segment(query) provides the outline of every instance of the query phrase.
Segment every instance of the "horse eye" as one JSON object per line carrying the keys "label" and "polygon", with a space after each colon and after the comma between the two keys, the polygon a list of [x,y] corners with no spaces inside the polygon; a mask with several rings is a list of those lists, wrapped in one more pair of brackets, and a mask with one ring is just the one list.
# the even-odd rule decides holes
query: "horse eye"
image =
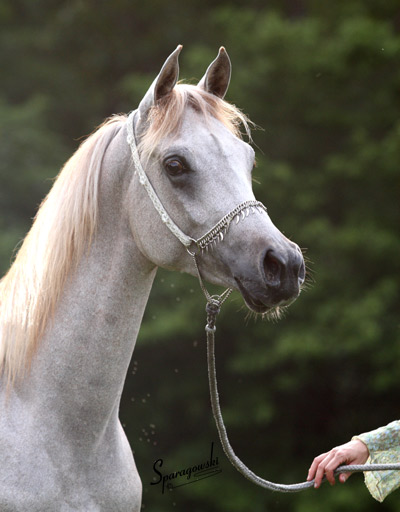
{"label": "horse eye", "polygon": [[185,169],[183,163],[179,160],[175,158],[171,158],[171,159],[166,160],[165,165],[164,163],[167,172],[172,176],[178,176],[184,173]]}

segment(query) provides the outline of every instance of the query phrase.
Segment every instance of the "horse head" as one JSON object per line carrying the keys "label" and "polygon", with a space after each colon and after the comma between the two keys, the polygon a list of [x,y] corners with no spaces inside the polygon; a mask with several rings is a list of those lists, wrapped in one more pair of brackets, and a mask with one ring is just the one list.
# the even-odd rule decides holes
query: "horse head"
{"label": "horse head", "polygon": [[[130,224],[136,242],[143,255],[155,265],[196,275],[196,269],[191,255],[195,254],[201,274],[209,282],[239,290],[249,308],[257,313],[265,313],[292,302],[298,296],[305,277],[305,267],[301,250],[274,226],[264,206],[256,202],[252,189],[252,172],[255,160],[254,149],[240,137],[239,124],[249,131],[247,118],[235,107],[224,100],[231,76],[231,63],[225,49],[221,48],[217,57],[210,65],[197,86],[177,84],[179,72],[178,58],[182,47],[178,47],[166,61],[158,75],[140,103],[138,110],[128,118],[140,161],[136,166],[136,177],[132,181]],[[138,166],[144,169],[145,177],[138,175]],[[171,233],[171,224],[183,235]],[[142,186],[148,180],[152,192]],[[148,195],[157,195],[152,202]]]}

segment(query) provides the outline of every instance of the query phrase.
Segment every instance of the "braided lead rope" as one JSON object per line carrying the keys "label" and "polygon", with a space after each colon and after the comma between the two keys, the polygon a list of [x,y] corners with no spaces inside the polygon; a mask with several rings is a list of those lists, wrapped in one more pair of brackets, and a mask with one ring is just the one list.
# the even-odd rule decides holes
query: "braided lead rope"
{"label": "braided lead rope", "polygon": [[[205,296],[207,301],[207,305],[210,305],[211,309],[218,307],[214,315],[214,319],[219,312],[221,306],[229,296],[233,290],[232,288],[228,288],[220,295],[215,295],[211,296],[204,284],[200,270],[198,264],[196,254],[192,253],[188,251],[191,255],[193,259],[199,282],[201,288]],[[211,316],[207,318],[207,323],[213,321]]]}
{"label": "braided lead rope", "polygon": [[[221,295],[210,295],[203,282],[196,258],[196,253],[189,250],[193,243],[200,250],[204,250],[211,243],[222,239],[234,217],[239,223],[241,213],[243,219],[255,210],[268,212],[266,208],[260,201],[247,201],[239,205],[226,215],[212,228],[197,241],[183,233],[170,217],[163,206],[142,167],[138,153],[133,129],[135,110],[127,118],[127,141],[130,146],[135,169],[139,176],[139,180],[146,190],[155,208],[162,220],[173,234],[186,248],[189,254],[193,257],[201,288],[207,300],[207,323],[206,327],[209,381],[212,409],[219,435],[225,454],[236,469],[244,476],[257,485],[272,490],[283,492],[295,492],[309,488],[314,485],[314,481],[287,485],[270,482],[261,478],[251,471],[235,454],[230,444],[220,409],[215,366],[215,323],[222,304],[232,292],[231,288],[226,289]],[[346,472],[379,471],[390,470],[400,470],[400,464],[373,464],[371,465],[343,465],[336,469],[335,474]]]}
{"label": "braided lead rope", "polygon": [[[270,482],[256,475],[237,457],[230,444],[222,416],[219,401],[215,363],[215,328],[216,318],[223,303],[233,291],[229,287],[220,295],[210,295],[204,284],[196,258],[196,253],[189,250],[191,245],[195,244],[199,250],[204,250],[210,243],[224,239],[224,235],[235,216],[238,223],[240,219],[240,213],[243,219],[255,210],[267,212],[266,207],[258,201],[246,201],[240,204],[225,216],[203,236],[196,240],[186,235],[175,223],[168,214],[157,195],[144,170],[140,161],[133,130],[133,120],[136,110],[129,115],[127,122],[127,141],[130,146],[135,169],[139,176],[139,181],[144,187],[160,217],[175,237],[184,245],[194,261],[201,288],[207,300],[207,323],[206,327],[207,337],[207,347],[208,369],[212,410],[220,439],[225,453],[229,460],[240,473],[255,484],[270,490],[284,492],[296,492],[313,487],[315,481],[287,485]],[[362,465],[341,466],[335,470],[335,474],[351,471],[384,471],[392,469],[400,470],[400,464],[366,464]]]}
{"label": "braided lead rope", "polygon": [[[216,318],[220,310],[221,304],[215,298],[212,302],[208,302],[206,307],[207,317],[207,324],[205,328],[207,337],[207,353],[208,369],[211,403],[213,414],[223,449],[228,459],[231,463],[242,475],[253,483],[269,490],[287,493],[301,491],[310,488],[314,486],[314,480],[295,484],[282,484],[271,482],[260,477],[248,468],[235,453],[229,441],[220,406],[217,385],[215,358],[215,342]],[[334,473],[336,475],[347,472],[383,471],[392,470],[400,470],[400,464],[371,464],[367,465],[343,465],[337,468]]]}

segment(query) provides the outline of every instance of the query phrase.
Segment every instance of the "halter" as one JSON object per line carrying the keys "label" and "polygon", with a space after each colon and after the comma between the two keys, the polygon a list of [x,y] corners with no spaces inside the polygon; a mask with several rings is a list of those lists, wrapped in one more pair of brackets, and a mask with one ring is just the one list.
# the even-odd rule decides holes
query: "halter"
{"label": "halter", "polygon": [[217,223],[202,236],[196,240],[183,232],[172,219],[161,202],[149,179],[142,166],[139,155],[134,132],[134,118],[137,112],[133,110],[128,117],[127,122],[127,141],[130,147],[135,170],[138,175],[140,184],[144,187],[154,207],[160,216],[161,220],[168,228],[173,235],[183,244],[187,251],[193,259],[198,276],[201,288],[208,302],[212,301],[216,301],[221,304],[232,292],[231,288],[226,289],[220,296],[211,296],[204,285],[196,257],[200,253],[206,251],[215,246],[217,242],[223,241],[230,225],[233,221],[237,224],[241,220],[245,219],[250,214],[267,212],[267,208],[260,202],[256,200],[248,200],[241,203],[221,218],[221,220]]}
{"label": "halter", "polygon": [[[207,323],[205,328],[207,337],[207,355],[209,384],[212,410],[218,432],[223,449],[229,461],[242,475],[253,483],[269,490],[286,493],[297,492],[314,486],[314,480],[295,484],[279,484],[261,478],[248,468],[235,453],[230,444],[220,408],[215,363],[215,343],[216,319],[222,304],[228,297],[233,290],[229,287],[220,295],[210,295],[205,286],[199,269],[196,256],[223,239],[233,219],[237,223],[251,213],[267,211],[266,207],[259,201],[252,200],[241,203],[228,213],[216,224],[201,237],[196,240],[185,234],[170,217],[158,197],[141,164],[133,130],[133,124],[136,111],[132,111],[127,120],[127,141],[130,146],[135,169],[139,177],[139,182],[143,185],[162,220],[172,233],[185,247],[187,251],[193,258],[201,288],[207,300],[206,310],[207,314]],[[366,465],[342,465],[334,471],[334,475],[349,472],[400,470],[400,464],[368,464]],[[190,250],[194,246],[195,251]]]}

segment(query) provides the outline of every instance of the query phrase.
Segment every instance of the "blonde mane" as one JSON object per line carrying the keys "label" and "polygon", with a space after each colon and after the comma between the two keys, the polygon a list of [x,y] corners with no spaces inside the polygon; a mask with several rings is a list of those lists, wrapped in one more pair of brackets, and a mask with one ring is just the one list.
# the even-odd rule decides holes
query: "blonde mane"
{"label": "blonde mane", "polygon": [[150,109],[149,116],[149,124],[147,129],[143,136],[139,145],[139,152],[144,160],[150,156],[152,152],[159,144],[162,139],[170,135],[178,134],[185,109],[191,107],[202,114],[206,120],[210,118],[215,118],[221,122],[232,133],[240,139],[242,135],[241,130],[243,126],[246,135],[251,142],[251,132],[250,127],[254,126],[247,116],[236,106],[225,101],[216,96],[211,94],[200,88],[192,85],[180,83],[174,87],[171,93],[165,96]]}
{"label": "blonde mane", "polygon": [[49,193],[42,203],[31,228],[18,252],[14,262],[8,272],[0,282],[0,370],[6,377],[8,384],[13,384],[17,377],[21,376],[30,365],[33,354],[49,320],[52,316],[63,289],[68,273],[79,261],[85,250],[89,248],[97,223],[97,201],[98,183],[103,156],[107,147],[125,120],[125,116],[114,116],[101,125],[78,149],[63,167]]}
{"label": "blonde mane", "polygon": [[[61,170],[51,190],[39,208],[33,224],[8,272],[0,282],[0,371],[11,385],[29,369],[34,353],[47,325],[52,317],[63,290],[68,274],[79,262],[85,251],[89,249],[96,229],[98,213],[98,185],[102,160],[107,147],[126,120],[126,116],[121,115],[110,118],[82,144]],[[203,114],[206,119],[212,117],[219,119],[234,135],[241,137],[241,125],[250,139],[250,121],[237,107],[192,85],[178,84],[171,93],[150,109],[148,126],[142,137],[139,148],[142,158],[148,158],[163,137],[178,134],[184,111],[188,106]]]}

